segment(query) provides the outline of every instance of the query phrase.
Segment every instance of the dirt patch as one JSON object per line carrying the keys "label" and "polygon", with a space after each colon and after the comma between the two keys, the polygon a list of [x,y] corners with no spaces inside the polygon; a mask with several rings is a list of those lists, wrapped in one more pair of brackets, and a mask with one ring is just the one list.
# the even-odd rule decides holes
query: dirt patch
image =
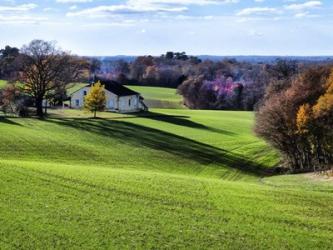
{"label": "dirt patch", "polygon": [[331,182],[333,183],[333,170],[329,170],[331,171],[327,171],[318,173],[311,173],[307,174],[307,177],[314,180],[320,181]]}

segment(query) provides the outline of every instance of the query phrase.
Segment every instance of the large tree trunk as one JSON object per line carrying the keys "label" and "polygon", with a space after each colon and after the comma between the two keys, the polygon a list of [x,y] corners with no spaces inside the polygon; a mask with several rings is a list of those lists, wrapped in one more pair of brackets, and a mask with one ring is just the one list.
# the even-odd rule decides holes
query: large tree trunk
{"label": "large tree trunk", "polygon": [[36,115],[41,118],[45,117],[44,116],[43,109],[43,98],[36,98],[36,104],[35,102],[36,108]]}

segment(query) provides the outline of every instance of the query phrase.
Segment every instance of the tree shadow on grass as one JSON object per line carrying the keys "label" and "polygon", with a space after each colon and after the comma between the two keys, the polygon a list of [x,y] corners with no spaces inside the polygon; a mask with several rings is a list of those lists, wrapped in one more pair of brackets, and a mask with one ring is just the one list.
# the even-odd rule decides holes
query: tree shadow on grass
{"label": "tree shadow on grass", "polygon": [[14,119],[9,119],[6,117],[0,117],[0,124],[2,123],[10,125],[21,126],[22,126],[22,125],[14,121],[12,120]]}
{"label": "tree shadow on grass", "polygon": [[190,117],[188,116],[172,115],[168,115],[155,112],[150,112],[146,113],[140,113],[135,116],[137,117],[141,117],[153,120],[158,121],[169,123],[175,125],[183,126],[191,128],[206,130],[213,132],[220,133],[225,135],[232,136],[236,134],[232,132],[227,130],[226,130],[209,127],[199,123],[189,120]]}
{"label": "tree shadow on grass", "polygon": [[66,119],[49,119],[44,121],[46,122],[55,123],[59,125],[90,132],[95,134],[118,139],[126,143],[134,145],[138,147],[143,146],[162,151],[188,159],[192,160],[204,165],[215,164],[241,170],[248,173],[263,176],[269,174],[265,168],[257,163],[243,157],[219,148],[218,148],[167,132],[139,125],[117,120],[74,118],[68,118]]}

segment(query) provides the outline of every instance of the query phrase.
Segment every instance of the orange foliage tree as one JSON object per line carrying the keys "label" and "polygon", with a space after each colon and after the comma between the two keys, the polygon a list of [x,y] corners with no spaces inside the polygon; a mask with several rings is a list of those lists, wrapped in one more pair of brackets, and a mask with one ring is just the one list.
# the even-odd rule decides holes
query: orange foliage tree
{"label": "orange foliage tree", "polygon": [[285,161],[286,165],[296,172],[327,169],[332,167],[333,159],[333,70],[327,67],[321,67],[308,69],[290,82],[286,82],[283,87],[279,87],[277,91],[273,91],[271,86],[265,100],[256,115],[256,125],[255,130],[257,134],[265,139],[281,152]]}

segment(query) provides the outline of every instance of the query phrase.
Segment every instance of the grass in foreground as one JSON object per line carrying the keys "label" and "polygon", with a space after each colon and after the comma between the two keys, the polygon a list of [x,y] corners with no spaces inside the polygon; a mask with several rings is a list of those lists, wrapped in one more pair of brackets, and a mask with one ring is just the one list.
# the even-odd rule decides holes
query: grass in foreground
{"label": "grass in foreground", "polygon": [[44,121],[31,119],[5,119],[0,122],[0,248],[159,248],[270,249],[330,249],[333,238],[333,186],[327,182],[319,182],[304,175],[294,176],[278,176],[261,178],[256,169],[245,171],[247,164],[268,168],[277,163],[277,156],[267,145],[252,135],[253,114],[245,112],[194,111],[184,110],[152,110],[151,114],[144,116],[123,115],[108,113],[100,114],[105,119],[91,120],[79,111],[54,111],[53,118]]}

